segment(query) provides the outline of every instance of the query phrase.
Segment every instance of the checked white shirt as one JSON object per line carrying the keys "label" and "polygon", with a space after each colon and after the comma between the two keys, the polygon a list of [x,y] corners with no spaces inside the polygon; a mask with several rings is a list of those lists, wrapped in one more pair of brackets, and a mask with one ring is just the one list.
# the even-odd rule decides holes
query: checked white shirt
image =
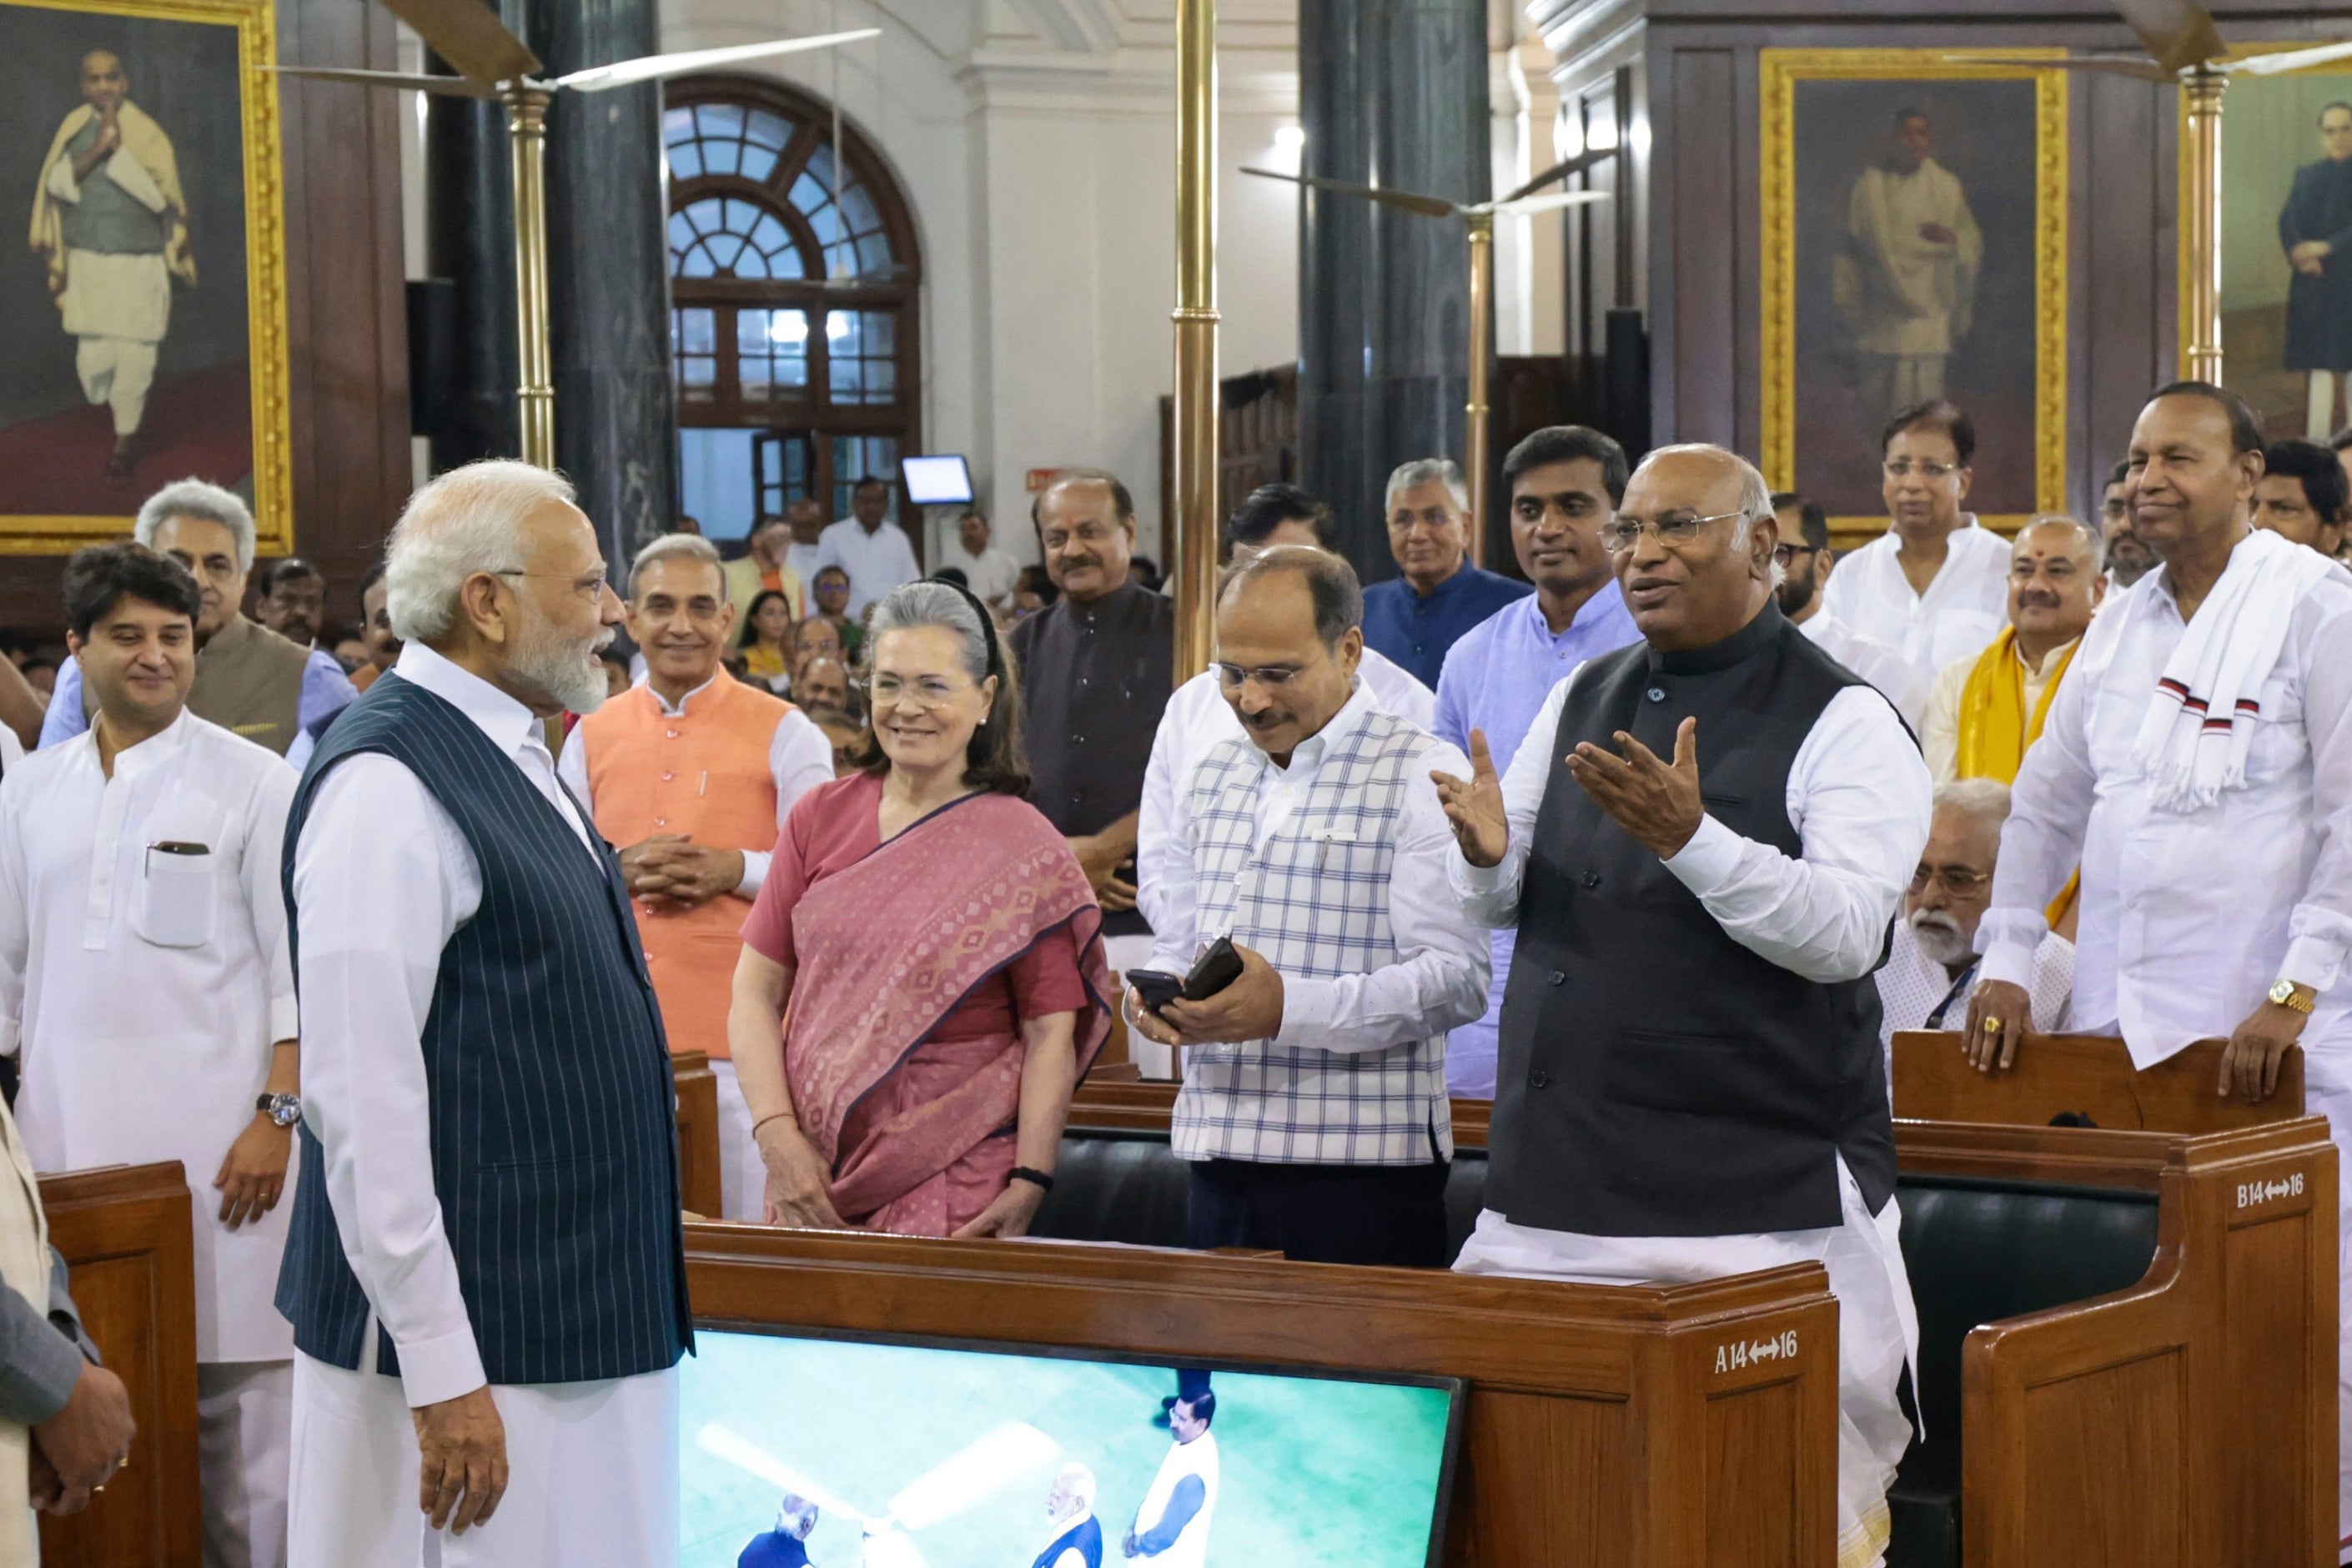
{"label": "checked white shirt", "polygon": [[1296,1163],[1415,1164],[1451,1155],[1452,1138],[1444,1070],[1444,1034],[1484,1012],[1489,945],[1448,897],[1444,868],[1453,844],[1427,774],[1433,769],[1467,775],[1459,752],[1376,707],[1361,687],[1336,717],[1278,768],[1247,739],[1223,742],[1203,758],[1177,806],[1175,870],[1184,883],[1169,901],[1179,918],[1159,931],[1153,966],[1181,973],[1202,945],[1223,934],[1264,956],[1285,979],[1285,1020],[1275,1039],[1188,1048],[1186,1079],[1176,1106],[1172,1142],[1180,1156]]}

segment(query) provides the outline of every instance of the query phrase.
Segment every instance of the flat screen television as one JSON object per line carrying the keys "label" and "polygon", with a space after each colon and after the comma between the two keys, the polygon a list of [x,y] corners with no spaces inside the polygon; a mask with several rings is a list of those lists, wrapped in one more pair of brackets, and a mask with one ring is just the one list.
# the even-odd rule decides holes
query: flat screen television
{"label": "flat screen television", "polygon": [[1238,1365],[1176,1367],[1095,1352],[937,1340],[701,1330],[680,1374],[682,1568],[1433,1568],[1439,1562],[1465,1396],[1460,1380]]}
{"label": "flat screen television", "polygon": [[908,499],[917,505],[967,505],[975,498],[965,458],[960,455],[907,457],[900,461]]}

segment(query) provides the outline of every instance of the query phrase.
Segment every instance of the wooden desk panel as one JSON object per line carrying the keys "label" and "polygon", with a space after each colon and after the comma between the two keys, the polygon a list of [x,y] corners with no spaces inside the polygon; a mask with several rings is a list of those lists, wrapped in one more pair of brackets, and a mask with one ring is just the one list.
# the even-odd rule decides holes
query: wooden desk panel
{"label": "wooden desk panel", "polygon": [[704,1051],[688,1051],[673,1054],[682,1207],[688,1213],[715,1220],[722,1215],[722,1187],[716,1079]]}
{"label": "wooden desk panel", "polygon": [[[758,1324],[948,1337],[1218,1363],[1257,1363],[1463,1377],[1472,1384],[1445,1560],[1450,1568],[1553,1568],[1571,1562],[1667,1568],[1774,1563],[1828,1568],[1833,1557],[1837,1369],[1835,1307],[1816,1265],[1683,1287],[1612,1289],[1074,1244],[961,1242],[699,1224],[688,1228],[688,1268],[698,1320],[709,1327]],[[1784,1347],[1769,1358],[1742,1353],[1757,1344]]]}
{"label": "wooden desk panel", "polygon": [[68,1518],[41,1517],[41,1551],[45,1568],[196,1568],[202,1559],[196,1413],[196,1348],[191,1195],[179,1162],[48,1175],[39,1183],[53,1244],[68,1262],[75,1302],[105,1362],[125,1383],[139,1427],[127,1465],[83,1513]]}
{"label": "wooden desk panel", "polygon": [[1966,1063],[1958,1032],[1905,1031],[1894,1037],[1894,1104],[1896,1116],[1909,1120],[2048,1126],[2060,1113],[2086,1117],[2098,1128],[2202,1134],[2291,1120],[2305,1114],[2305,1068],[2302,1048],[2292,1047],[2281,1062],[2279,1085],[2270,1099],[2255,1103],[2220,1096],[2216,1088],[2224,1041],[2202,1041],[2148,1068],[2135,1069],[2123,1040],[2105,1037],[2028,1035],[2020,1044],[2015,1066],[2002,1072],[1982,1074]]}

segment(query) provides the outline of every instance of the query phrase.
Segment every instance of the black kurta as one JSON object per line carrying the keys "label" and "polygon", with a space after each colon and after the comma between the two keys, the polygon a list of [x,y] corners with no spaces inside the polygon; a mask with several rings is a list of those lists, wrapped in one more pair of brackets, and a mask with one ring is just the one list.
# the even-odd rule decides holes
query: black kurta
{"label": "black kurta", "polygon": [[2280,241],[2284,253],[2309,240],[2324,240],[2334,247],[2316,277],[2297,271],[2291,274],[2283,365],[2288,371],[2352,372],[2352,160],[2323,159],[2299,168],[2279,222]]}
{"label": "black kurta", "polygon": [[[1029,799],[1066,837],[1092,834],[1139,807],[1153,738],[1172,691],[1174,606],[1165,596],[1129,584],[1085,606],[1064,600],[1017,625],[1011,639],[1019,668],[1033,781]],[[1104,935],[1144,934],[1150,929],[1137,911],[1107,916]]]}

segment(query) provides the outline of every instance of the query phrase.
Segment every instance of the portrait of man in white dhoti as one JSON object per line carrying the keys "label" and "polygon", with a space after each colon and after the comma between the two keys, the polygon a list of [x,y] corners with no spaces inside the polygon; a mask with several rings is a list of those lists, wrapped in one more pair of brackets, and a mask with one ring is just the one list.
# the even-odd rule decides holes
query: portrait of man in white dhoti
{"label": "portrait of man in white dhoti", "polygon": [[193,289],[198,279],[189,240],[190,216],[173,142],[164,128],[130,99],[124,62],[112,51],[93,48],[80,59],[79,82],[83,103],[67,115],[50,141],[33,200],[29,245],[47,263],[47,280],[66,332],[76,339],[76,370],[86,398],[110,410],[115,439],[105,468],[108,479],[128,481],[162,343],[170,329],[173,279]]}
{"label": "portrait of man in white dhoti", "polygon": [[1946,363],[1970,332],[1985,243],[1960,180],[1932,156],[1933,130],[1927,113],[1908,107],[1897,115],[1886,154],[1855,179],[1847,205],[1845,245],[1838,254],[1834,284],[1838,304],[1853,333],[1866,407],[1874,420],[1946,393]]}

